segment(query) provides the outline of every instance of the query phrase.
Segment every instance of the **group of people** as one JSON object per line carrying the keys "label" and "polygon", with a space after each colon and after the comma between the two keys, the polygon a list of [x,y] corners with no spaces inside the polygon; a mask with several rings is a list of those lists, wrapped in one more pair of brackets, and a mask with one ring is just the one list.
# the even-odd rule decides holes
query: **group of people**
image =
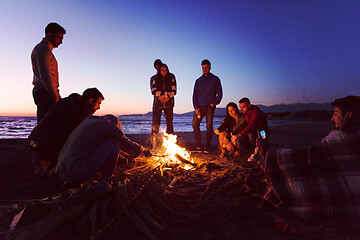
{"label": "group of people", "polygon": [[[269,132],[266,116],[257,106],[250,104],[249,98],[242,98],[239,102],[240,111],[236,104],[232,102],[227,105],[226,110],[226,117],[220,127],[213,131],[213,120],[216,107],[221,101],[223,93],[220,79],[215,75],[210,72],[211,68],[210,60],[204,59],[201,64],[203,73],[195,82],[193,93],[193,102],[194,112],[192,124],[196,145],[196,150],[208,153],[211,144],[213,132],[219,136],[220,158],[224,157],[227,151],[236,156],[243,156],[253,153],[255,148],[255,142],[259,131],[265,131],[268,140]],[[167,65],[163,63],[160,59],[155,59],[154,64],[157,74],[150,78],[150,86],[151,92],[154,96],[152,116],[152,136],[154,146],[158,142],[157,138],[159,130],[161,116],[163,110],[165,117],[167,126],[166,131],[169,135],[174,133],[173,122],[174,97],[177,91],[175,74],[170,73]],[[204,148],[201,142],[201,137],[200,124],[205,116],[206,122],[206,140]]]}
{"label": "group of people", "polygon": [[[332,118],[336,128],[318,144],[302,149],[287,149],[271,145],[269,141],[270,134],[265,114],[247,98],[240,99],[239,106],[232,101],[226,105],[226,117],[218,128],[213,131],[213,120],[215,109],[222,99],[222,86],[219,78],[210,72],[211,68],[210,60],[205,60],[201,62],[203,75],[196,80],[193,93],[194,114],[192,124],[194,132],[197,150],[208,151],[211,143],[213,133],[219,135],[220,158],[228,153],[246,158],[252,153],[251,160],[258,163],[264,168],[268,189],[264,198],[273,204],[313,223],[343,231],[347,234],[359,234],[360,224],[360,157],[360,96],[351,96],[337,99],[332,103],[334,110]],[[97,88],[86,89],[81,96],[75,93],[62,99],[59,93],[59,82],[57,62],[52,50],[60,45],[66,30],[56,23],[50,23],[45,29],[45,37],[33,50],[31,57],[34,76],[33,83],[34,87],[33,92],[34,101],[37,106],[37,116],[38,124],[33,130],[29,137],[34,154],[33,163],[38,171],[51,169],[65,181],[75,185],[98,178],[105,178],[111,176],[119,159],[132,159],[142,153],[147,157],[151,156],[150,151],[125,136],[118,118],[112,115],[107,115],[100,117],[92,116],[105,98]],[[159,130],[161,115],[164,110],[168,133],[174,133],[173,120],[174,97],[177,91],[175,75],[170,73],[168,66],[157,59],[153,64],[158,73],[150,78],[150,89],[154,96],[152,125],[151,132],[155,141]],[[202,146],[201,139],[200,122],[206,117],[206,144]],[[286,223],[283,228],[300,232],[291,228],[291,223]]]}
{"label": "group of people", "polygon": [[[29,136],[31,146],[34,152],[33,161],[36,173],[42,173],[45,169],[49,171],[53,170],[61,176],[70,174],[62,172],[71,170],[62,166],[69,164],[71,158],[70,153],[75,154],[66,142],[77,142],[72,138],[87,138],[83,142],[91,140],[85,130],[80,131],[75,129],[85,129],[92,125],[88,123],[109,121],[117,126],[117,132],[123,130],[116,121],[110,121],[113,117],[105,116],[101,118],[92,116],[100,107],[104,97],[98,89],[94,88],[86,89],[82,95],[74,93],[62,99],[59,90],[59,82],[58,65],[52,50],[61,44],[66,31],[63,27],[56,23],[49,23],[45,29],[45,36],[40,43],[35,46],[32,52],[31,57],[33,72],[33,93],[34,101],[37,106],[37,119],[38,123]],[[210,72],[212,63],[206,59],[201,62],[203,75],[197,79],[194,86],[193,97],[194,114],[192,123],[196,144],[196,150],[209,151],[213,134],[213,120],[215,109],[222,99],[222,88],[220,79]],[[231,103],[226,107],[227,116],[222,125],[214,131],[219,135],[220,146],[222,146],[220,156],[224,157],[225,149],[236,154],[252,153],[255,147],[256,132],[259,127],[256,113],[261,112],[261,129],[268,131],[265,115],[255,106],[251,105],[248,99],[244,103],[243,99],[239,102],[246,105],[240,114],[236,104]],[[173,119],[174,97],[177,92],[176,76],[170,72],[168,66],[159,59],[154,61],[154,67],[157,72],[150,80],[151,93],[154,95],[151,132],[154,146],[159,142],[158,136],[162,112],[164,112],[167,126],[167,133],[174,134]],[[206,142],[203,148],[201,141],[200,122],[206,117]],[[100,131],[92,130],[93,134],[100,134]],[[121,154],[130,157],[126,152],[132,150],[127,150]],[[97,146],[101,149],[102,144],[98,142]],[[149,155],[145,148],[139,147]],[[81,149],[86,152],[85,144]],[[91,153],[97,156],[93,148]],[[95,139],[104,139],[99,136]],[[96,141],[92,140],[91,146]],[[91,154],[87,151],[85,155]],[[66,180],[71,182],[67,176]]]}
{"label": "group of people", "polygon": [[230,102],[226,107],[226,117],[218,128],[214,130],[215,134],[219,135],[219,140],[220,158],[224,157],[227,150],[231,154],[247,159],[254,152],[257,138],[261,132],[263,140],[268,140],[270,135],[266,115],[255,105],[251,105],[249,98],[242,98],[239,102],[240,111],[235,102]]}
{"label": "group of people", "polygon": [[[203,75],[195,81],[193,96],[194,115],[192,123],[196,142],[196,149],[208,152],[210,147],[213,133],[213,119],[216,106],[221,102],[222,96],[222,88],[220,79],[210,72],[211,68],[211,64],[209,60],[205,59],[201,63]],[[154,64],[157,74],[151,77],[150,82],[151,91],[154,96],[152,122],[152,136],[156,145],[162,111],[164,111],[167,125],[166,132],[171,134],[174,132],[173,125],[173,119],[174,97],[176,94],[176,80],[174,74],[170,73],[168,67],[160,59],[156,59]],[[204,147],[202,146],[201,139],[200,123],[205,116],[206,120],[206,127],[207,131],[206,136],[206,142]]]}
{"label": "group of people", "polygon": [[[294,234],[305,236],[315,236],[320,238],[340,239],[344,236],[358,236],[360,224],[360,186],[357,182],[360,178],[360,96],[350,96],[335,100],[332,104],[335,109],[331,120],[335,122],[336,130],[333,131],[318,144],[302,149],[287,149],[271,145],[269,141],[270,133],[266,115],[246,97],[239,100],[239,105],[233,102],[228,103],[226,107],[226,116],[221,125],[213,131],[213,119],[216,106],[222,100],[222,89],[220,79],[210,72],[211,66],[210,61],[204,60],[202,64],[203,75],[196,80],[193,93],[193,105],[195,110],[192,123],[196,144],[196,149],[207,152],[211,144],[213,132],[219,136],[219,142],[220,158],[230,155],[237,156],[250,162],[257,162],[264,168],[268,189],[264,198],[277,207],[284,209],[303,219],[309,220],[316,226],[309,235],[310,224],[303,227],[298,223],[294,223],[283,219],[274,223],[279,230]],[[166,66],[158,59],[154,62],[154,66],[159,72],[150,79],[151,90],[154,97],[153,111],[152,134],[156,137],[159,131],[161,113],[164,111],[167,124],[167,133],[174,133],[172,122],[173,118],[174,97],[176,93],[176,82],[174,74],[170,74]],[[201,134],[199,126],[205,115],[206,121],[206,142],[204,148],[201,143]]]}
{"label": "group of people", "polygon": [[45,36],[40,43],[34,47],[31,56],[34,77],[33,81],[33,93],[34,101],[37,106],[37,125],[29,136],[31,149],[33,150],[33,163],[36,174],[47,174],[58,175],[69,185],[78,185],[87,181],[111,177],[119,160],[131,160],[142,153],[147,157],[151,156],[151,152],[139,144],[130,140],[123,132],[119,119],[112,115],[107,115],[100,117],[92,116],[99,108],[105,96],[96,88],[87,88],[82,95],[73,93],[63,99],[59,93],[59,78],[57,62],[52,50],[60,45],[66,30],[57,23],[49,23],[45,29]]}

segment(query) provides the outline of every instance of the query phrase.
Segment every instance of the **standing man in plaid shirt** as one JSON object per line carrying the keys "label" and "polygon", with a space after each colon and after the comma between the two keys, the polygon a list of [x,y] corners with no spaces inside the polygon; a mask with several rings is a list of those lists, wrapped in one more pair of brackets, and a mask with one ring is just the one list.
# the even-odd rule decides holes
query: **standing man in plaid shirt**
{"label": "standing man in plaid shirt", "polygon": [[[257,142],[259,164],[263,160],[266,179],[269,185],[268,190],[264,198],[277,207],[284,209],[301,218],[305,219],[318,226],[331,228],[338,232],[340,236],[360,236],[360,96],[349,96],[338,99],[331,103],[334,107],[333,119],[336,129],[332,131],[319,143],[303,149],[286,149],[273,146],[267,146],[267,142],[259,138]],[[303,234],[303,230],[297,231],[290,230],[289,226],[299,227],[290,223],[284,223],[284,231]],[[322,237],[317,239],[338,239],[337,237],[329,238]]]}

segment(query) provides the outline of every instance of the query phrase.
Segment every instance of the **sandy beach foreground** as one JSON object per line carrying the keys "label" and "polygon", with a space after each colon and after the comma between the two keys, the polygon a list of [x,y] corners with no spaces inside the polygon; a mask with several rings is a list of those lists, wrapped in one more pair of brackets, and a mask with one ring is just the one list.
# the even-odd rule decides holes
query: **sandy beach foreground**
{"label": "sandy beach foreground", "polygon": [[[213,151],[208,154],[200,153],[192,153],[191,156],[203,162],[202,166],[194,170],[187,171],[179,169],[173,169],[166,172],[163,176],[170,181],[175,177],[177,181],[172,189],[166,192],[169,205],[173,211],[171,215],[165,214],[159,216],[159,221],[166,233],[165,239],[274,239],[299,239],[274,230],[271,226],[271,217],[283,214],[261,199],[265,189],[264,183],[260,181],[264,176],[262,170],[254,163],[249,163],[243,160],[237,161],[217,158],[217,147],[218,141],[215,135],[212,144]],[[26,139],[0,139],[0,205],[15,203],[22,200],[43,198],[62,191],[62,186],[55,180],[34,176],[31,161],[31,152]],[[290,148],[304,147],[317,142],[328,134],[333,128],[333,124],[329,122],[313,122],[308,124],[277,126],[270,129],[271,133],[270,142]],[[81,232],[78,238],[77,233],[63,228],[50,239],[62,239],[71,237],[78,239],[88,239],[90,233]],[[189,150],[193,149],[194,145],[193,133],[178,133],[178,144]],[[131,227],[124,232],[116,235],[124,239],[148,239]],[[149,135],[128,135],[129,138],[146,146],[149,142]],[[9,221],[0,215],[0,231],[8,231]]]}

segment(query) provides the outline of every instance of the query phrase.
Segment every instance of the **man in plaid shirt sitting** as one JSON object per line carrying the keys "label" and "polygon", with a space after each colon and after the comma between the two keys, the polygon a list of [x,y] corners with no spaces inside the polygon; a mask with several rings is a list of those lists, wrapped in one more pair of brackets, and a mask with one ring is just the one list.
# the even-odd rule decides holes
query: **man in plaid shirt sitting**
{"label": "man in plaid shirt sitting", "polygon": [[[335,122],[335,129],[319,143],[303,149],[286,149],[270,145],[260,139],[257,140],[257,160],[264,168],[266,179],[268,183],[268,190],[264,198],[274,205],[308,221],[312,224],[318,226],[315,232],[321,229],[334,229],[334,232],[325,231],[326,238],[323,230],[321,239],[352,239],[344,236],[356,236],[355,240],[360,234],[360,96],[347,96],[330,103],[335,107],[333,115],[331,120]],[[285,220],[275,222],[277,228],[284,231],[298,235],[305,235],[303,230],[307,229],[298,224],[293,224]]]}

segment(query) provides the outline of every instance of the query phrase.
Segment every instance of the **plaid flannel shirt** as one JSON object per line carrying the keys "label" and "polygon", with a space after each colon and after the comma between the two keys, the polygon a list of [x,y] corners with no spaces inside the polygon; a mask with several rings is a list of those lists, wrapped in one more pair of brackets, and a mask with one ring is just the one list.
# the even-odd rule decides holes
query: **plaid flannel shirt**
{"label": "plaid flannel shirt", "polygon": [[344,131],[338,130],[333,131],[318,144],[302,149],[293,150],[274,147],[270,147],[265,162],[265,173],[269,186],[268,192],[265,194],[264,198],[273,204],[311,222],[331,227],[350,233],[360,233],[360,223],[360,127],[355,127]]}

